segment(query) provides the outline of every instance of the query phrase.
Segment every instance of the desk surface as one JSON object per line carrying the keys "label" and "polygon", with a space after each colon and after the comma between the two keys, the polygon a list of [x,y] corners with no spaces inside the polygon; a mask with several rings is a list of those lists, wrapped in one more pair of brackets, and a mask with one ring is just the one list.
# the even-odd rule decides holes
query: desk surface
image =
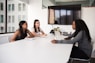
{"label": "desk surface", "polygon": [[53,44],[52,45],[51,40],[55,38],[53,37],[55,36],[49,35],[45,37],[42,37],[29,38],[22,40],[11,43],[0,45],[0,63],[66,63],[68,60],[71,52],[72,46],[72,44]]}

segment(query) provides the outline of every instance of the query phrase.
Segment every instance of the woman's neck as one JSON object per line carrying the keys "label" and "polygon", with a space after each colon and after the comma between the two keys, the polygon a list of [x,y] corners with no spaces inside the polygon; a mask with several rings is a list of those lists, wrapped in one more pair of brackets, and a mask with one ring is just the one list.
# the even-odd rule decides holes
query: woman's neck
{"label": "woman's neck", "polygon": [[39,27],[36,27],[37,30]]}
{"label": "woman's neck", "polygon": [[23,29],[23,32],[27,31],[25,30],[27,29]]}

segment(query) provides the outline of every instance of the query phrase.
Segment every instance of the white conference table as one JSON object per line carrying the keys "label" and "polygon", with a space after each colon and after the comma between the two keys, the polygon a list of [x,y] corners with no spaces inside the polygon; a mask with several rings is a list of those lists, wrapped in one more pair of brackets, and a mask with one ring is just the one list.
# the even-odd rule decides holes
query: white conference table
{"label": "white conference table", "polygon": [[[54,39],[54,36],[49,34],[48,36],[44,37],[27,38],[26,39],[13,42],[1,45],[0,46],[0,63],[67,63],[67,62],[69,59],[73,44],[53,44],[52,45],[51,40]],[[61,37],[63,38],[66,36]]]}

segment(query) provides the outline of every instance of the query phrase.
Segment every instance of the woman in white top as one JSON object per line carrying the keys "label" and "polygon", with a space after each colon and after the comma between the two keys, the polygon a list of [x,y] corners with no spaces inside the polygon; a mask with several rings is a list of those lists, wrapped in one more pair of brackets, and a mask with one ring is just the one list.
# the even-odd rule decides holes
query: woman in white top
{"label": "woman in white top", "polygon": [[46,36],[46,35],[40,27],[40,23],[39,20],[35,19],[37,20],[34,20],[34,27],[32,29],[32,33],[33,35],[38,37],[39,36]]}

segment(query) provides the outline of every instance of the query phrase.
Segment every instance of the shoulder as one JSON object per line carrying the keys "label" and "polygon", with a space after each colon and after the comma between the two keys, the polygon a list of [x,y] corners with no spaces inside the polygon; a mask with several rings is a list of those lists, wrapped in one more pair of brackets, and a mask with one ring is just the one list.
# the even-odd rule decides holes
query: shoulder
{"label": "shoulder", "polygon": [[78,33],[84,33],[86,32],[82,30]]}
{"label": "shoulder", "polygon": [[78,35],[85,35],[87,33],[83,30],[82,30],[78,32]]}
{"label": "shoulder", "polygon": [[15,31],[15,34],[19,34],[20,33],[19,29]]}
{"label": "shoulder", "polygon": [[87,33],[83,30],[82,30],[78,33]]}
{"label": "shoulder", "polygon": [[34,31],[35,30],[33,26],[31,29],[31,31]]}

